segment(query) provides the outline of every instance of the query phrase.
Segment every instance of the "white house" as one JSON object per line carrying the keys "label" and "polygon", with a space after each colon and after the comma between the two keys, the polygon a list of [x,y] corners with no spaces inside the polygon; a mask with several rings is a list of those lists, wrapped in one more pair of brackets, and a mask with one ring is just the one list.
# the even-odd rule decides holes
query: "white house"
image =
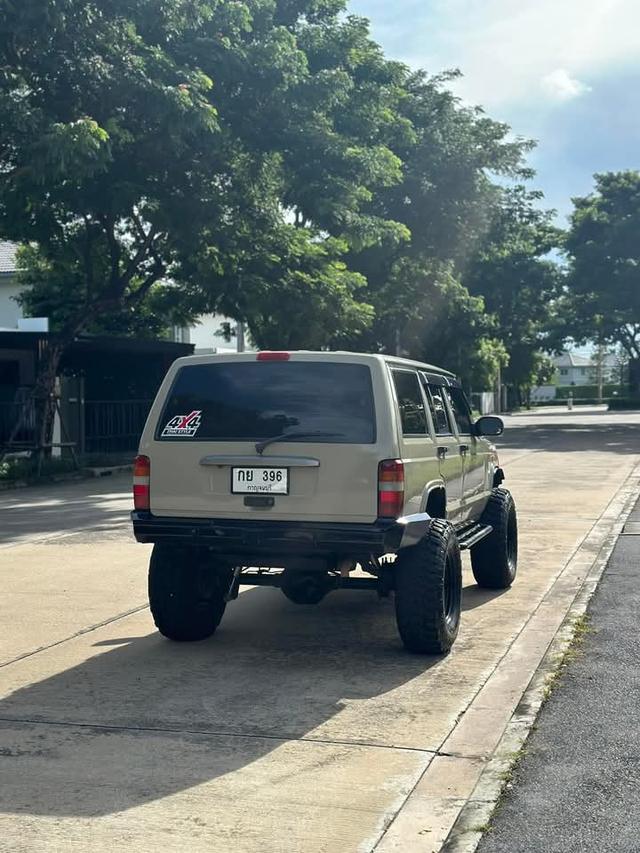
{"label": "white house", "polygon": [[[552,383],[532,389],[531,398],[532,402],[543,402],[553,400],[556,396],[556,387],[561,386],[572,386],[576,388],[574,397],[580,397],[580,387],[597,384],[597,374],[598,370],[595,353],[591,356],[586,356],[571,351],[567,351],[552,358],[556,369]],[[603,374],[602,378],[604,383],[609,383],[617,381],[616,373],[617,361],[614,355],[608,354],[603,357],[602,368]]]}
{"label": "white house", "polygon": [[[203,315],[189,328],[174,327],[171,338],[178,343],[194,343],[196,352],[234,352],[240,349],[250,349],[244,333],[244,329],[240,328],[240,339],[238,339],[237,324],[220,315]],[[18,245],[7,241],[0,241],[0,330],[13,331],[47,331],[47,325],[42,318],[25,318],[21,307],[15,299],[19,294],[20,289],[16,281],[17,272],[16,257]],[[222,328],[224,323],[229,323],[234,334],[230,341],[226,340],[222,333]]]}
{"label": "white house", "polygon": [[[589,357],[568,351],[552,359],[556,367],[555,384],[562,386],[576,386],[593,385],[597,383],[598,366],[595,352]],[[615,355],[608,353],[603,356],[602,363],[602,379],[604,383],[614,382],[620,378],[615,376],[617,365],[617,359]]]}
{"label": "white house", "polygon": [[16,282],[16,259],[17,245],[13,243],[0,241],[0,329],[17,330],[19,321],[24,317],[21,307],[15,300],[19,293],[19,288]]}
{"label": "white house", "polygon": [[[193,325],[187,328],[174,328],[174,340],[184,343],[194,343],[196,354],[234,352],[252,349],[242,324],[238,324],[221,315],[213,314],[200,316]],[[225,324],[229,325],[232,332],[231,340],[227,341],[221,330]]]}
{"label": "white house", "polygon": [[594,366],[591,358],[569,351],[553,358],[556,369],[555,384],[565,386],[573,385],[577,386],[590,384],[594,384]]}

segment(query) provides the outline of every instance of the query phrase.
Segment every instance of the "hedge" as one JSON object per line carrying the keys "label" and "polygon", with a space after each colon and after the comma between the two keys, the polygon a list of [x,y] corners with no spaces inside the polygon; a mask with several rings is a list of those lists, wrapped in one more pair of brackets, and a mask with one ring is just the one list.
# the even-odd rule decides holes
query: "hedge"
{"label": "hedge", "polygon": [[634,410],[640,410],[640,397],[614,397],[609,402],[608,409],[611,411]]}
{"label": "hedge", "polygon": [[[598,400],[598,385],[577,385],[575,386],[557,386],[556,391],[556,399],[567,399],[570,394],[575,398]],[[602,397],[607,398],[611,397],[620,392],[620,388],[619,384],[604,384],[602,388]]]}

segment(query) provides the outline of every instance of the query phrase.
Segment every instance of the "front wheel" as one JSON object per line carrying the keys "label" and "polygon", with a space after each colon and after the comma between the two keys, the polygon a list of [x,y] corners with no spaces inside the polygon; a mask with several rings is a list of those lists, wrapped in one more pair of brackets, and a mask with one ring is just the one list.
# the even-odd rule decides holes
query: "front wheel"
{"label": "front wheel", "polygon": [[403,643],[408,650],[416,653],[437,654],[447,653],[455,641],[459,628],[461,608],[462,573],[460,550],[454,529],[447,521],[433,520],[427,533],[419,543],[401,551],[395,563],[395,604],[397,625]]}
{"label": "front wheel", "polygon": [[231,574],[229,568],[217,568],[206,561],[203,556],[193,549],[158,543],[154,545],[149,568],[148,588],[151,613],[158,630],[167,638],[177,641],[193,641],[205,639],[214,633],[220,622],[226,606],[225,593],[229,586]]}
{"label": "front wheel", "polygon": [[517,513],[514,500],[509,491],[496,487],[492,492],[481,518],[481,523],[489,525],[493,528],[492,532],[471,549],[471,561],[474,578],[479,586],[490,589],[506,589],[514,582],[517,570],[518,540]]}

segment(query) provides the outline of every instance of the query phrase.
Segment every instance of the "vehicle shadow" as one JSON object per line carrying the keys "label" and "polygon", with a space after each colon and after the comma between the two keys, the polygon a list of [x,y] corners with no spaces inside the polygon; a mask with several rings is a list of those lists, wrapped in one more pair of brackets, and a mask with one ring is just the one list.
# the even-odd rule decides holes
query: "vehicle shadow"
{"label": "vehicle shadow", "polygon": [[97,641],[85,652],[93,656],[72,667],[17,691],[0,702],[1,768],[7,777],[0,781],[4,811],[41,815],[84,817],[109,814],[161,798],[233,772],[264,757],[290,740],[313,739],[336,742],[389,743],[383,720],[372,714],[355,727],[351,705],[392,691],[440,664],[440,658],[413,656],[403,650],[395,628],[392,601],[353,591],[333,593],[318,607],[293,606],[276,589],[249,588],[228,609],[217,635],[201,644],[174,644],[156,634]]}
{"label": "vehicle shadow", "polygon": [[472,582],[472,583],[463,587],[462,604],[462,612],[469,611],[481,606],[485,605],[489,602],[503,595],[509,593],[509,589],[499,589],[495,590],[482,588]]}

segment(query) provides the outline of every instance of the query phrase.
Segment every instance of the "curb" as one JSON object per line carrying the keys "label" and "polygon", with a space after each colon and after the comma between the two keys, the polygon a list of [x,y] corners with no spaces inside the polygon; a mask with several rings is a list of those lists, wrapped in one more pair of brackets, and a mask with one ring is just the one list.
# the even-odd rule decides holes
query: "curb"
{"label": "curb", "polygon": [[87,467],[83,469],[89,477],[101,477],[110,476],[114,474],[129,472],[133,472],[133,464],[130,463],[121,465],[101,467]]}
{"label": "curb", "polygon": [[[638,487],[639,465],[633,470],[595,524],[593,530],[607,515],[611,507],[620,497],[624,500],[611,530],[602,543],[558,630],[553,637],[540,663],[536,669],[494,751],[488,760],[470,796],[463,805],[441,848],[441,853],[475,853],[506,786],[508,774],[514,763],[514,756],[526,743],[545,699],[545,690],[549,677],[555,673],[565,652],[573,640],[576,619],[584,614],[597,587],[626,520],[638,499]],[[589,533],[578,550],[583,547]]]}

